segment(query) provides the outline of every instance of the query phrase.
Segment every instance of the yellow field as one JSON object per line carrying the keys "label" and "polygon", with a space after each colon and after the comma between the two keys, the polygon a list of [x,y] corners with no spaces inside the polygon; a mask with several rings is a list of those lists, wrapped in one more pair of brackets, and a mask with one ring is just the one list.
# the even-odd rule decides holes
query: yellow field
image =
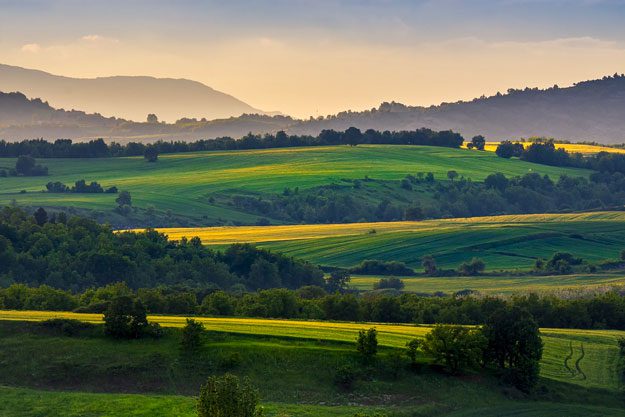
{"label": "yellow field", "polygon": [[223,245],[237,243],[250,243],[273,242],[316,239],[344,236],[352,236],[368,234],[375,230],[375,234],[391,232],[441,232],[447,230],[490,228],[497,228],[544,224],[581,221],[604,222],[625,221],[625,212],[595,212],[591,213],[561,214],[542,214],[487,216],[482,217],[419,221],[387,222],[336,224],[315,224],[271,226],[239,226],[188,228],[161,228],[156,230],[165,234],[172,240],[178,240],[184,237],[190,238],[199,237],[205,244],[214,245]]}
{"label": "yellow field", "polygon": [[[565,150],[570,153],[580,153],[589,155],[594,154],[601,152],[620,153],[625,154],[625,149],[620,148],[616,148],[604,146],[599,146],[583,144],[577,144],[573,143],[569,144],[560,144],[556,143],[556,148],[566,149]],[[501,142],[487,142],[485,148],[486,151],[494,152],[499,144]],[[528,142],[523,142],[524,146],[527,147],[531,144]],[[466,148],[469,142],[465,142],[462,148]]]}

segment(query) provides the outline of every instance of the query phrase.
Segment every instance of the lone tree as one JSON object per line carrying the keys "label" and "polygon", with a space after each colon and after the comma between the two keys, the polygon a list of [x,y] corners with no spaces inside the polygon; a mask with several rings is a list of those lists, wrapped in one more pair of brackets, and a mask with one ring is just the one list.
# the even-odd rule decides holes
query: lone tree
{"label": "lone tree", "polygon": [[202,346],[202,334],[204,331],[204,325],[200,322],[193,319],[186,319],[186,325],[182,328],[182,333],[181,348],[184,353],[194,353],[200,350]]}
{"label": "lone tree", "polygon": [[503,379],[525,392],[529,392],[535,386],[538,381],[540,367],[539,362],[542,357],[543,345],[538,325],[531,314],[526,310],[516,306],[511,308],[503,307],[497,310],[488,318],[482,331],[487,341],[487,347],[485,351],[485,359],[505,371]]}
{"label": "lone tree", "polygon": [[132,339],[141,337],[148,327],[148,323],[145,308],[139,300],[135,300],[128,296],[120,296],[111,300],[107,309],[104,314],[104,325],[105,333],[111,337],[118,338]]}
{"label": "lone tree", "polygon": [[346,289],[347,285],[351,278],[349,272],[346,270],[336,270],[338,271],[333,271],[330,275],[326,280],[326,284],[328,292],[334,293],[335,292],[341,292]]}
{"label": "lone tree", "polygon": [[262,417],[264,414],[263,409],[258,405],[259,401],[259,393],[252,387],[247,377],[241,380],[233,374],[226,374],[223,376],[211,376],[201,388],[197,404],[198,417]]}
{"label": "lone tree", "polygon": [[153,146],[147,146],[144,152],[144,159],[148,162],[157,162],[158,158],[158,150]]}
{"label": "lone tree", "polygon": [[427,255],[422,258],[422,265],[426,274],[432,276],[436,274],[437,272],[437,265],[434,257],[430,255]]}
{"label": "lone tree", "polygon": [[472,138],[471,144],[472,144],[474,149],[476,149],[480,151],[482,151],[485,149],[486,141],[483,135],[477,135]]}
{"label": "lone tree", "polygon": [[456,170],[451,170],[447,172],[447,178],[453,182],[459,175]]}
{"label": "lone tree", "polygon": [[132,201],[130,193],[127,191],[121,191],[115,201],[120,206],[132,206]]}
{"label": "lone tree", "polygon": [[377,353],[378,344],[377,335],[377,331],[375,328],[371,328],[367,330],[360,330],[358,336],[356,340],[356,350],[360,353],[362,357],[364,362],[371,362],[375,357]]}

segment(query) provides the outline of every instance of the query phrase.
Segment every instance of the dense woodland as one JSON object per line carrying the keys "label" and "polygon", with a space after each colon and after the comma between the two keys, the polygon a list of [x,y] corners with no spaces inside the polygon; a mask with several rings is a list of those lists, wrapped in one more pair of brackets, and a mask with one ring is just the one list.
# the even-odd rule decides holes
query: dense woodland
{"label": "dense woodland", "polygon": [[38,210],[33,217],[20,209],[7,207],[0,211],[0,280],[4,285],[16,282],[32,285],[46,284],[56,288],[79,290],[106,285],[113,282],[124,281],[133,288],[150,287],[161,284],[170,285],[184,285],[203,288],[230,288],[238,284],[250,289],[281,287],[298,288],[304,285],[323,285],[323,273],[311,264],[255,248],[249,245],[233,245],[220,254],[203,246],[198,238],[176,242],[168,241],[165,235],[152,231],[141,233],[124,232],[115,234],[110,228],[79,217],[68,218],[65,214],[47,216],[46,211]]}

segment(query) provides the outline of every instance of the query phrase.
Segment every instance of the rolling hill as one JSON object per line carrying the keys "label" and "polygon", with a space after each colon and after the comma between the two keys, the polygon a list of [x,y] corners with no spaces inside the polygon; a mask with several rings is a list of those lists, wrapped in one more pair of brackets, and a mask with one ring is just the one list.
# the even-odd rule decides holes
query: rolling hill
{"label": "rolling hill", "polygon": [[247,242],[323,265],[337,267],[352,267],[367,259],[401,261],[417,269],[421,269],[421,257],[432,254],[440,267],[455,268],[462,262],[477,256],[485,261],[487,270],[512,269],[528,270],[532,268],[537,258],[548,258],[556,251],[570,252],[587,260],[596,262],[608,258],[617,258],[625,246],[625,212],[599,212],[598,213],[519,215],[497,216],[462,219],[450,219],[409,222],[270,226],[158,229],[173,239],[197,236],[207,245],[222,245]]}
{"label": "rolling hill", "polygon": [[[111,212],[115,205],[115,194],[44,193],[46,183],[56,180],[70,185],[79,180],[96,181],[106,187],[114,186],[131,193],[134,206],[144,210],[151,205],[157,211],[164,212],[170,210],[174,215],[186,217],[188,225],[227,224],[231,222],[254,225],[259,216],[243,212],[219,200],[218,196],[245,193],[253,195],[281,194],[285,188],[305,190],[320,186],[350,185],[352,180],[368,177],[378,180],[400,180],[409,173],[432,172],[437,179],[445,179],[449,170],[455,170],[461,175],[478,182],[495,171],[511,176],[534,172],[556,178],[563,174],[574,176],[589,176],[589,171],[540,165],[517,160],[505,160],[492,153],[439,147],[391,145],[363,145],[358,147],[340,146],[288,148],[238,151],[223,151],[161,155],[157,163],[148,163],[141,157],[90,159],[50,159],[40,160],[50,169],[48,177],[14,177],[0,178],[0,205],[14,201],[20,205],[94,210],[102,213]],[[121,227],[146,225],[108,217],[103,219]],[[14,159],[0,157],[0,168],[11,168],[15,163]],[[171,219],[161,225],[176,225]]]}
{"label": "rolling hill", "polygon": [[161,118],[172,122],[183,117],[215,119],[237,116],[246,113],[261,113],[263,112],[231,96],[211,88],[199,82],[183,79],[158,78],[141,76],[125,76],[103,77],[91,79],[73,78],[54,75],[41,71],[0,64],[0,91],[9,92],[21,92],[31,98],[45,98],[52,106],[68,109],[79,109],[86,112],[103,114],[138,121],[144,121],[148,113],[154,113]]}

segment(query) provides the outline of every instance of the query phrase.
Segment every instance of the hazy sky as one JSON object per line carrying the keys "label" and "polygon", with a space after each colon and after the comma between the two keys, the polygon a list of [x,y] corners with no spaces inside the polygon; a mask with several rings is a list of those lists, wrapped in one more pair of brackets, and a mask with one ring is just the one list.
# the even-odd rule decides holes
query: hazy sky
{"label": "hazy sky", "polygon": [[144,75],[195,79],[265,110],[278,110],[298,116],[328,114],[347,109],[366,109],[391,100],[412,104],[434,104],[503,91],[510,87],[563,85],[625,70],[625,0],[289,0],[223,1],[171,0],[0,0],[0,63],[23,66],[69,76]]}

